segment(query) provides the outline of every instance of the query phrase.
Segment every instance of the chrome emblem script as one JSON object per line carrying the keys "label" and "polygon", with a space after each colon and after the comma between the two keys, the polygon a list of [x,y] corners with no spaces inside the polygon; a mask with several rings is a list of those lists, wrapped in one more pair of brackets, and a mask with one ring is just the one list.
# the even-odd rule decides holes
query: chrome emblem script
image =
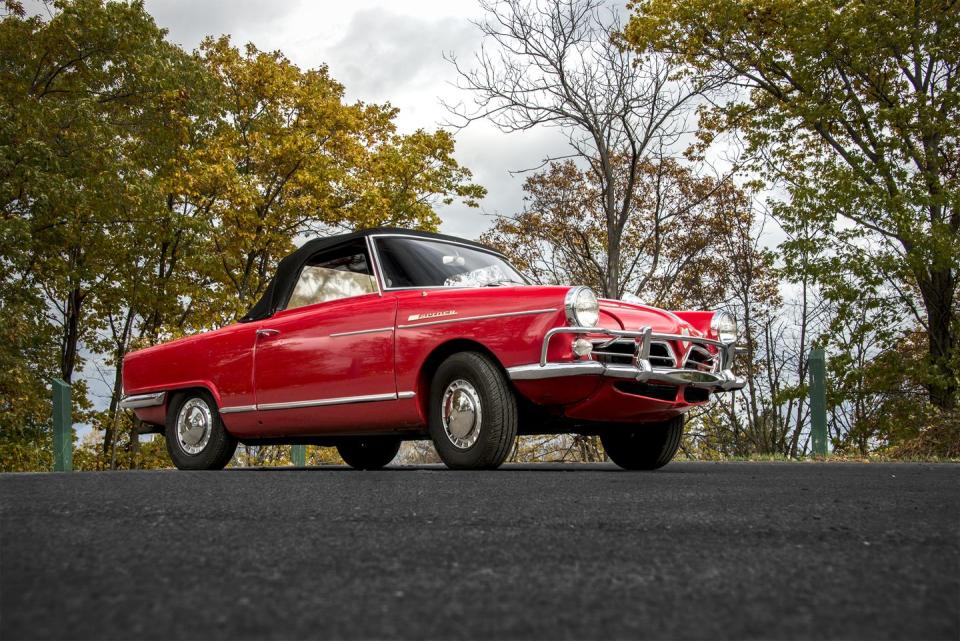
{"label": "chrome emblem script", "polygon": [[436,318],[441,317],[452,316],[458,313],[454,310],[446,310],[448,311],[443,311],[409,315],[407,320],[412,321]]}

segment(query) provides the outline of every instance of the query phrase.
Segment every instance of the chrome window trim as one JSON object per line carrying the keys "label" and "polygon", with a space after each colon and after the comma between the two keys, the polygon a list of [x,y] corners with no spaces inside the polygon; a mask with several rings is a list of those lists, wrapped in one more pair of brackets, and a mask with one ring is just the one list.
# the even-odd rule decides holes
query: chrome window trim
{"label": "chrome window trim", "polygon": [[398,325],[396,329],[407,329],[462,322],[477,320],[484,320],[498,318],[517,316],[538,315],[559,311],[557,308],[544,308],[546,309],[529,310],[482,315],[452,318],[442,320],[411,324]]}
{"label": "chrome window trim", "polygon": [[350,331],[333,333],[328,336],[331,337],[338,337],[359,335],[371,333],[376,333],[390,331],[394,331],[393,325],[388,327],[384,327]]}
{"label": "chrome window trim", "polygon": [[392,393],[354,396],[275,403],[223,407],[218,410],[222,414],[226,414],[256,411],[264,411],[305,408],[312,407],[360,403],[411,399],[417,395],[412,391],[404,391],[397,393]]}
{"label": "chrome window trim", "polygon": [[166,391],[147,393],[125,396],[120,401],[119,406],[124,409],[134,409],[158,406],[163,404],[165,400]]}
{"label": "chrome window trim", "polygon": [[[529,282],[516,285],[521,286],[530,286],[532,282],[529,278],[513,265],[506,256],[494,250],[485,247],[443,239],[439,239],[409,234],[389,233],[387,234],[373,234],[367,237],[371,242],[373,248],[376,270],[382,275],[381,261],[376,239],[383,238],[406,238],[428,242],[443,243],[463,247],[490,254],[502,259],[519,275]],[[384,277],[383,284],[383,291],[423,290],[442,289],[470,289],[472,286],[419,286],[387,287]]]}
{"label": "chrome window trim", "polygon": [[379,262],[379,258],[375,256],[376,250],[373,242],[371,236],[365,236],[365,243],[367,247],[368,255],[370,262],[371,268],[374,273],[374,278],[377,285],[378,293],[382,298],[384,291],[384,282],[380,268]]}
{"label": "chrome window trim", "polygon": [[389,233],[382,233],[380,234],[373,234],[367,237],[374,239],[379,238],[386,238],[395,237],[408,238],[430,242],[436,242],[450,244],[477,250],[492,254],[507,260],[506,256],[497,251],[484,246],[444,239],[433,238],[425,236],[419,236],[415,234]]}

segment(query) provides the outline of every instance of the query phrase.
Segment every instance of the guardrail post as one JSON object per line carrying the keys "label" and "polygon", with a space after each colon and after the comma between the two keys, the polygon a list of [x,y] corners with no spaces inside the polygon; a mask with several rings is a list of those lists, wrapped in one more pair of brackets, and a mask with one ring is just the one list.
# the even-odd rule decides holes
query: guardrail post
{"label": "guardrail post", "polygon": [[828,455],[827,444],[826,387],[826,362],[824,350],[820,348],[813,348],[810,353],[808,363],[810,382],[810,404],[812,451],[815,456],[825,457]]}
{"label": "guardrail post", "polygon": [[293,465],[299,467],[304,467],[306,464],[306,445],[291,445],[291,460]]}
{"label": "guardrail post", "polygon": [[72,460],[73,438],[71,402],[71,386],[60,379],[53,379],[52,383],[53,393],[53,437],[54,471],[61,472],[67,472],[72,471]]}

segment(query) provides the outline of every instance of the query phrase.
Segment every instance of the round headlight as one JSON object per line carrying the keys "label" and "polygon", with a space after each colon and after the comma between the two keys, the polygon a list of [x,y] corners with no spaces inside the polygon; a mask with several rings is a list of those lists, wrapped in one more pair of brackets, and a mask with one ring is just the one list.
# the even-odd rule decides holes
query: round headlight
{"label": "round headlight", "polygon": [[711,328],[721,342],[726,343],[733,343],[737,341],[738,335],[738,329],[736,321],[733,316],[726,312],[720,311],[714,313],[711,323]]}
{"label": "round headlight", "polygon": [[587,327],[593,327],[597,325],[599,320],[599,304],[595,293],[589,287],[581,286],[572,288],[568,291],[565,301],[565,307],[567,320],[571,325]]}

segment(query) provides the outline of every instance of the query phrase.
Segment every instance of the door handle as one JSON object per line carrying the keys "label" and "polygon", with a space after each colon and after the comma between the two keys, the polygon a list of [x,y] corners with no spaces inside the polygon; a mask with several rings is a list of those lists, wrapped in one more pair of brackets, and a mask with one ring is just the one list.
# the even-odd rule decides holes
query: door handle
{"label": "door handle", "polygon": [[262,329],[258,329],[255,334],[259,337],[265,337],[272,336],[280,334],[280,330],[269,328]]}

